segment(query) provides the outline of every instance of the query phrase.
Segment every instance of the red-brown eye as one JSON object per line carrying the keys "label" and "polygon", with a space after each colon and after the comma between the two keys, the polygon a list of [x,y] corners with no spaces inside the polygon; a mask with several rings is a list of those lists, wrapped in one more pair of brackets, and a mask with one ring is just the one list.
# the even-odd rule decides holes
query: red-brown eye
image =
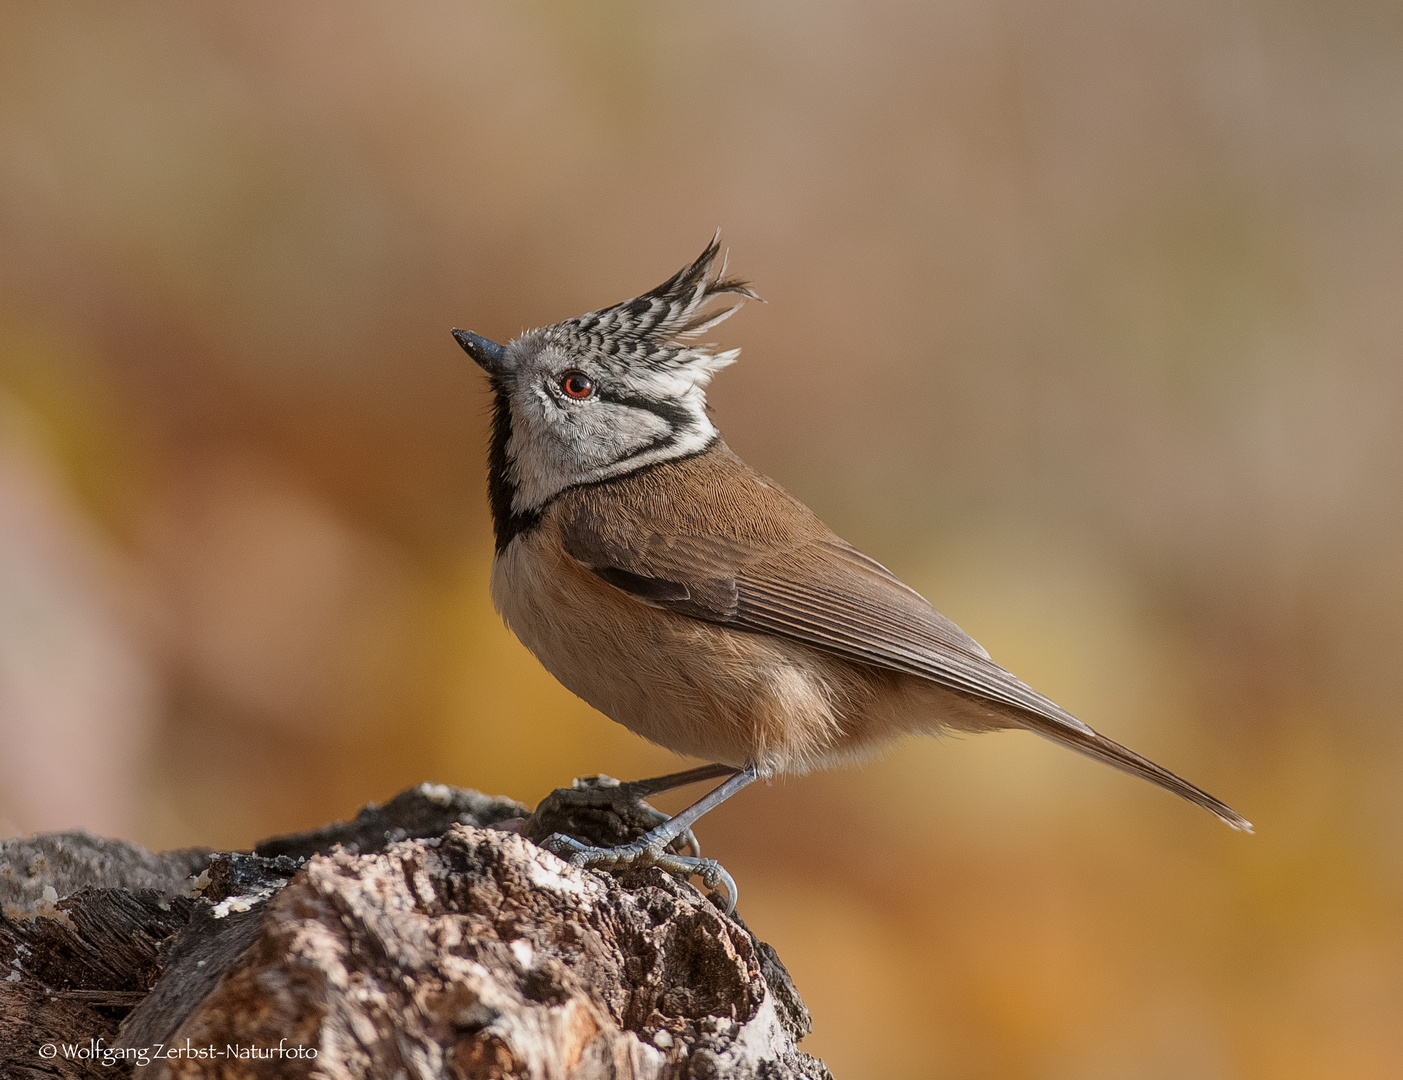
{"label": "red-brown eye", "polygon": [[567,372],[560,377],[559,385],[562,391],[570,398],[579,400],[590,397],[594,392],[594,386],[592,382],[583,372],[573,370]]}

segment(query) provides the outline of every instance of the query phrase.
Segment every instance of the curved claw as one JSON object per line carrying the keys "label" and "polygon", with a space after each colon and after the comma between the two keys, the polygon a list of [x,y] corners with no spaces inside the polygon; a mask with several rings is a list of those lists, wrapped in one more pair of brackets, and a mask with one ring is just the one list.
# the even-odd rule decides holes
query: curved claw
{"label": "curved claw", "polygon": [[696,857],[665,854],[657,858],[656,865],[679,877],[699,876],[707,888],[714,892],[718,886],[724,886],[726,901],[722,907],[723,913],[729,916],[734,913],[738,897],[738,888],[733,878],[717,860]]}
{"label": "curved claw", "polygon": [[700,877],[707,888],[714,892],[718,886],[724,887],[726,900],[721,910],[728,916],[734,913],[738,896],[738,888],[732,876],[715,860],[676,854],[641,845],[624,845],[612,848],[592,847],[564,834],[554,833],[541,843],[541,847],[576,867],[606,870],[636,866],[655,865],[685,881],[694,876]]}

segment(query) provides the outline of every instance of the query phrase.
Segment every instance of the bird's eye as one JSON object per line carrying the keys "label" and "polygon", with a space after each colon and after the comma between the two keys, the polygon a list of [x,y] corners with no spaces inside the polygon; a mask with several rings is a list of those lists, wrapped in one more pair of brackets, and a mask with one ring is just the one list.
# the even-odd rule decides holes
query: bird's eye
{"label": "bird's eye", "polygon": [[560,377],[559,382],[560,389],[570,398],[578,400],[589,398],[594,392],[594,384],[584,373],[577,370],[573,370],[565,373]]}

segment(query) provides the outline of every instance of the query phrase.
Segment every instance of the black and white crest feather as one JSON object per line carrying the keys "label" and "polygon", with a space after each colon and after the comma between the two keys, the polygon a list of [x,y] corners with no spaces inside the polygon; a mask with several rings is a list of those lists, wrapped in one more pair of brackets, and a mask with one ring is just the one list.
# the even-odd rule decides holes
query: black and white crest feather
{"label": "black and white crest feather", "polygon": [[[688,342],[723,322],[740,308],[744,301],[717,310],[710,305],[713,300],[728,293],[758,300],[747,282],[726,276],[728,258],[721,255],[719,230],[707,247],[695,261],[650,291],[628,301],[555,324],[540,331],[545,339],[581,356],[589,356],[628,365],[646,365],[659,370],[702,365],[712,372],[737,357],[738,349],[718,354]],[[720,255],[722,263],[713,276],[712,269]]]}

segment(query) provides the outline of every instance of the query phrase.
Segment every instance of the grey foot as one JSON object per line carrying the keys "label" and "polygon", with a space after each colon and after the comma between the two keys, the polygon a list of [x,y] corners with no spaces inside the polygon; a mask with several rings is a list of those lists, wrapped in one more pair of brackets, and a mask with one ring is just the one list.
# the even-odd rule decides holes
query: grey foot
{"label": "grey foot", "polygon": [[684,880],[697,875],[711,891],[722,885],[725,890],[725,903],[717,905],[728,915],[734,913],[738,892],[735,881],[719,862],[711,859],[675,854],[656,843],[650,844],[645,836],[633,842],[613,847],[601,847],[584,844],[569,836],[557,833],[545,839],[541,846],[577,867],[608,870],[656,866]]}
{"label": "grey foot", "polygon": [[[622,783],[606,775],[577,778],[571,788],[556,789],[543,800],[521,828],[522,834],[539,844],[558,833],[582,845],[608,849],[626,845],[670,820],[669,816],[643,800],[648,792],[646,784]],[[686,829],[664,849],[679,857],[700,857],[700,846],[692,830]]]}

